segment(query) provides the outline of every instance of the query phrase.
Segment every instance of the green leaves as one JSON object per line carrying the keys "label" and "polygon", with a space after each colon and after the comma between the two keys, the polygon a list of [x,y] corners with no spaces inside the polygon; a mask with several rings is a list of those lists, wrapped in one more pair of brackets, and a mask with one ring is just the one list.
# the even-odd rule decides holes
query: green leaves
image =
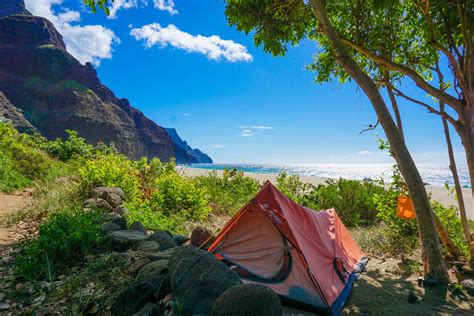
{"label": "green leaves", "polygon": [[97,13],[97,9],[103,10],[107,16],[110,14],[109,7],[113,4],[114,0],[82,0],[83,4],[89,7],[93,13]]}

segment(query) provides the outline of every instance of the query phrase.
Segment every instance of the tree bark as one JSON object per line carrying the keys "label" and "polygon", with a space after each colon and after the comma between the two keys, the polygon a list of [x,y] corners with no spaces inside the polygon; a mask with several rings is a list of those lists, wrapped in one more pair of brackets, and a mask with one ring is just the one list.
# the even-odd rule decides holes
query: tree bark
{"label": "tree bark", "polygon": [[398,128],[402,137],[403,139],[404,137],[404,135],[402,121],[401,116],[396,98],[390,85],[389,84],[385,86],[391,102]]}
{"label": "tree bark", "polygon": [[328,18],[322,0],[310,0],[315,15],[324,34],[326,35],[333,50],[336,61],[343,67],[364,91],[368,97],[376,113],[388,139],[391,149],[402,174],[404,177],[414,203],[420,234],[422,247],[426,255],[428,266],[425,275],[437,278],[440,282],[447,283],[448,279],[445,262],[442,254],[434,221],[433,214],[423,182],[414,162],[398,129],[375,83],[357,64],[349,55],[340,38]]}
{"label": "tree bark", "polygon": [[[451,171],[453,178],[459,208],[460,212],[461,223],[463,228],[464,235],[467,243],[469,247],[471,260],[474,260],[474,245],[471,245],[471,241],[470,228],[466,214],[466,210],[462,188],[460,182],[456,163],[452,144],[450,134],[448,123],[446,118],[442,117],[442,121],[446,142],[448,150],[448,154],[450,163],[449,167]],[[440,102],[440,111],[444,112],[444,104]]]}

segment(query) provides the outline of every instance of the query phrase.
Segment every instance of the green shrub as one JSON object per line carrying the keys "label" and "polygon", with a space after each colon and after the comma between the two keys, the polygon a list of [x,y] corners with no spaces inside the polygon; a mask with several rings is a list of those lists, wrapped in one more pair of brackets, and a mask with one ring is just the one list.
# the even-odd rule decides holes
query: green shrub
{"label": "green shrub", "polygon": [[460,218],[458,214],[458,210],[455,206],[446,207],[439,203],[435,201],[431,203],[433,210],[440,220],[454,244],[458,247],[462,254],[467,257],[469,256],[469,251],[468,246],[465,239],[461,222]]}
{"label": "green shrub", "polygon": [[253,178],[244,176],[244,173],[235,169],[230,170],[225,168],[222,176],[219,176],[216,171],[212,171],[205,175],[199,176],[192,179],[196,187],[201,188],[205,190],[207,199],[210,207],[214,213],[232,215],[236,212],[256,194],[260,187],[260,183]]}
{"label": "green shrub", "polygon": [[[70,130],[66,130],[67,136],[65,140],[58,138],[56,140],[52,141],[43,140],[39,141],[40,147],[47,151],[50,155],[63,161],[69,161],[71,158],[76,157],[86,158],[91,156],[94,152],[94,147],[86,143],[84,138],[78,137],[78,132]],[[39,136],[37,139],[41,139]]]}
{"label": "green shrub", "polygon": [[155,181],[155,191],[151,194],[150,203],[152,208],[167,216],[178,215],[187,220],[204,220],[208,215],[210,210],[208,208],[204,190],[195,186],[194,183],[179,175],[171,173],[158,177]]}
{"label": "green shrub", "polygon": [[38,237],[29,241],[22,245],[22,248],[16,260],[16,271],[18,275],[28,280],[53,280],[55,275],[60,272],[66,266],[82,260],[85,255],[96,252],[105,240],[101,231],[101,224],[104,216],[102,212],[98,211],[93,211],[85,212],[81,210],[72,210],[69,212],[64,212],[52,214],[45,222],[40,225]]}
{"label": "green shrub", "polygon": [[335,208],[345,225],[351,227],[362,225],[369,225],[373,224],[377,213],[377,204],[374,200],[374,196],[378,194],[385,195],[387,190],[371,181],[367,180],[361,181],[340,179],[336,180],[328,179],[325,184],[316,186],[302,182],[298,175],[289,175],[282,171],[277,178],[277,186],[283,193],[301,205],[308,207],[317,211],[331,208]]}
{"label": "green shrub", "polygon": [[33,142],[30,136],[25,134],[20,133],[10,125],[4,122],[0,122],[0,176],[0,187],[2,191],[10,191],[24,186],[29,184],[34,180],[45,177],[50,171],[55,162]]}
{"label": "green shrub", "polygon": [[87,192],[91,190],[92,188],[100,186],[116,186],[122,188],[126,195],[126,199],[132,201],[140,197],[139,186],[138,171],[130,160],[121,155],[114,153],[102,153],[95,159],[85,161],[84,166],[78,171],[82,177],[83,190]]}

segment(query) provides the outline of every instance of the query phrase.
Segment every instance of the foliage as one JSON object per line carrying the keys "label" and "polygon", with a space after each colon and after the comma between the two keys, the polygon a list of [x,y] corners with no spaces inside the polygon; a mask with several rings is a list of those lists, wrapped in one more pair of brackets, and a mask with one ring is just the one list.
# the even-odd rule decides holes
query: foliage
{"label": "foliage", "polygon": [[[66,141],[59,138],[53,141],[39,141],[40,147],[50,154],[50,155],[63,161],[68,161],[74,157],[88,158],[92,155],[94,151],[94,147],[90,145],[85,142],[84,138],[78,137],[78,132],[70,130],[66,130],[67,136]],[[38,139],[42,139],[39,136]]]}
{"label": "foliage", "polygon": [[260,187],[260,183],[256,180],[250,177],[245,176],[243,172],[236,169],[232,169],[224,168],[222,176],[219,176],[216,171],[212,171],[205,175],[195,177],[193,181],[196,187],[201,188],[206,191],[206,196],[213,213],[233,215],[256,194]]}
{"label": "foliage", "polygon": [[303,183],[297,175],[292,175],[282,172],[277,178],[277,186],[283,193],[298,203],[315,210],[322,210],[331,208],[335,208],[345,225],[351,227],[362,225],[369,225],[373,224],[377,211],[377,205],[373,198],[378,194],[384,195],[386,192],[384,188],[369,180],[365,180],[361,181],[340,179],[336,180],[327,180],[326,184],[315,186],[311,184]]}
{"label": "foliage", "polygon": [[99,211],[91,211],[87,212],[77,209],[52,214],[46,221],[40,225],[38,238],[28,241],[22,245],[22,248],[16,260],[16,266],[18,275],[28,280],[53,280],[56,274],[62,270],[68,264],[74,263],[78,260],[82,260],[85,255],[93,253],[98,250],[104,241],[103,235],[101,231],[101,224],[103,220],[103,213]]}
{"label": "foliage", "polygon": [[54,162],[48,155],[35,145],[30,136],[20,133],[12,126],[4,122],[0,122],[0,191],[11,191],[28,185],[33,181],[40,178],[46,177],[51,170]]}
{"label": "foliage", "polygon": [[452,241],[460,250],[464,256],[468,257],[469,251],[468,246],[465,241],[462,227],[458,209],[454,206],[446,207],[439,203],[433,200],[432,205],[433,210],[440,220],[447,232]]}
{"label": "foliage", "polygon": [[82,185],[85,192],[89,191],[95,187],[102,186],[116,186],[122,188],[127,196],[125,198],[132,201],[140,197],[139,186],[138,172],[134,165],[134,163],[122,155],[112,152],[110,153],[100,153],[97,158],[85,161],[84,166],[78,171],[82,177]]}

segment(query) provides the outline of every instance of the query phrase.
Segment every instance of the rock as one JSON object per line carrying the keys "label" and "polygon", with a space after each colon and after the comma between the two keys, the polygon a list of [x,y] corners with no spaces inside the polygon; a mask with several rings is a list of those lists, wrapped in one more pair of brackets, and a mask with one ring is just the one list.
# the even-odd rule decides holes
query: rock
{"label": "rock", "polygon": [[131,260],[131,256],[128,253],[124,252],[112,252],[110,255],[111,257],[114,261],[123,263],[125,265],[129,265]]}
{"label": "rock", "polygon": [[105,198],[108,203],[113,207],[115,208],[122,204],[122,199],[118,194],[112,193],[107,193]]}
{"label": "rock", "polygon": [[168,260],[176,248],[176,247],[172,248],[169,248],[169,249],[157,252],[150,253],[147,257],[151,260],[154,261],[158,260],[167,259]]}
{"label": "rock", "polygon": [[474,278],[474,271],[471,266],[467,265],[463,265],[460,270],[462,271],[463,275],[469,276],[473,276]]}
{"label": "rock", "polygon": [[122,216],[127,216],[130,212],[127,208],[121,205],[119,206],[118,206],[114,209],[114,213],[116,213]]}
{"label": "rock", "polygon": [[130,230],[122,230],[118,231],[109,232],[109,236],[111,236],[111,245],[113,249],[122,250],[126,250],[131,248],[138,244],[138,243],[147,239],[147,235],[141,232]]}
{"label": "rock", "polygon": [[141,267],[139,270],[137,278],[139,280],[145,280],[151,277],[165,273],[168,271],[168,260],[159,260],[157,261],[153,261]]}
{"label": "rock", "polygon": [[131,230],[133,230],[145,233],[146,232],[145,228],[142,223],[137,221],[137,222],[132,223],[129,228]]}
{"label": "rock", "polygon": [[109,221],[114,223],[120,226],[120,228],[126,230],[128,226],[126,219],[126,218],[121,216],[117,214],[112,213],[108,215],[108,217]]}
{"label": "rock", "polygon": [[102,232],[107,233],[114,231],[118,231],[121,230],[121,227],[118,225],[112,222],[104,222],[102,225]]}
{"label": "rock", "polygon": [[156,231],[156,232],[152,234],[149,238],[154,241],[158,242],[160,245],[160,250],[165,250],[170,248],[177,247],[176,243],[173,239],[167,232],[163,231]]}
{"label": "rock", "polygon": [[408,293],[407,302],[410,303],[416,303],[420,298],[412,291],[410,291],[409,295]]}
{"label": "rock", "polygon": [[129,265],[127,268],[128,273],[134,276],[134,275],[138,274],[139,269],[150,262],[151,261],[149,258],[145,257],[138,259]]}
{"label": "rock", "polygon": [[140,311],[142,307],[146,305],[149,302],[155,302],[160,289],[156,285],[154,282],[143,281],[132,285],[124,290],[118,295],[113,304],[111,308],[112,315],[123,316],[127,316],[132,315],[136,312]]}
{"label": "rock", "polygon": [[159,251],[160,249],[160,245],[158,242],[154,241],[145,241],[138,243],[138,249],[143,251],[148,252]]}
{"label": "rock", "polygon": [[121,200],[125,199],[125,194],[123,190],[121,188],[117,187],[97,187],[92,190],[92,196],[95,197],[99,197],[105,199],[107,198],[107,195],[111,194],[115,194],[119,196],[121,199]]}
{"label": "rock", "polygon": [[216,238],[208,230],[202,227],[196,227],[192,232],[190,240],[191,245],[192,245],[199,248],[206,249],[207,249],[214,240]]}
{"label": "rock", "polygon": [[147,303],[141,310],[133,315],[136,316],[158,316],[162,315],[161,313],[161,309],[156,305],[152,303]]}
{"label": "rock", "polygon": [[169,260],[169,278],[174,298],[182,305],[182,313],[186,315],[199,314],[208,315],[218,297],[228,289],[236,285],[242,284],[240,277],[223,263],[218,260],[211,254],[192,246],[183,246],[175,249]]}
{"label": "rock", "polygon": [[265,286],[257,284],[242,284],[230,288],[221,295],[219,297],[212,307],[212,315],[251,315],[274,316],[282,316],[282,306],[278,295],[271,289]]}
{"label": "rock", "polygon": [[113,207],[105,200],[100,198],[89,198],[84,201],[84,207],[89,208],[93,208],[107,210],[105,211],[111,212],[113,211]]}
{"label": "rock", "polygon": [[173,234],[172,237],[175,242],[178,246],[181,246],[190,240],[189,237],[182,235],[177,234]]}
{"label": "rock", "polygon": [[469,295],[474,296],[474,279],[466,279],[462,281],[461,284],[467,292]]}

